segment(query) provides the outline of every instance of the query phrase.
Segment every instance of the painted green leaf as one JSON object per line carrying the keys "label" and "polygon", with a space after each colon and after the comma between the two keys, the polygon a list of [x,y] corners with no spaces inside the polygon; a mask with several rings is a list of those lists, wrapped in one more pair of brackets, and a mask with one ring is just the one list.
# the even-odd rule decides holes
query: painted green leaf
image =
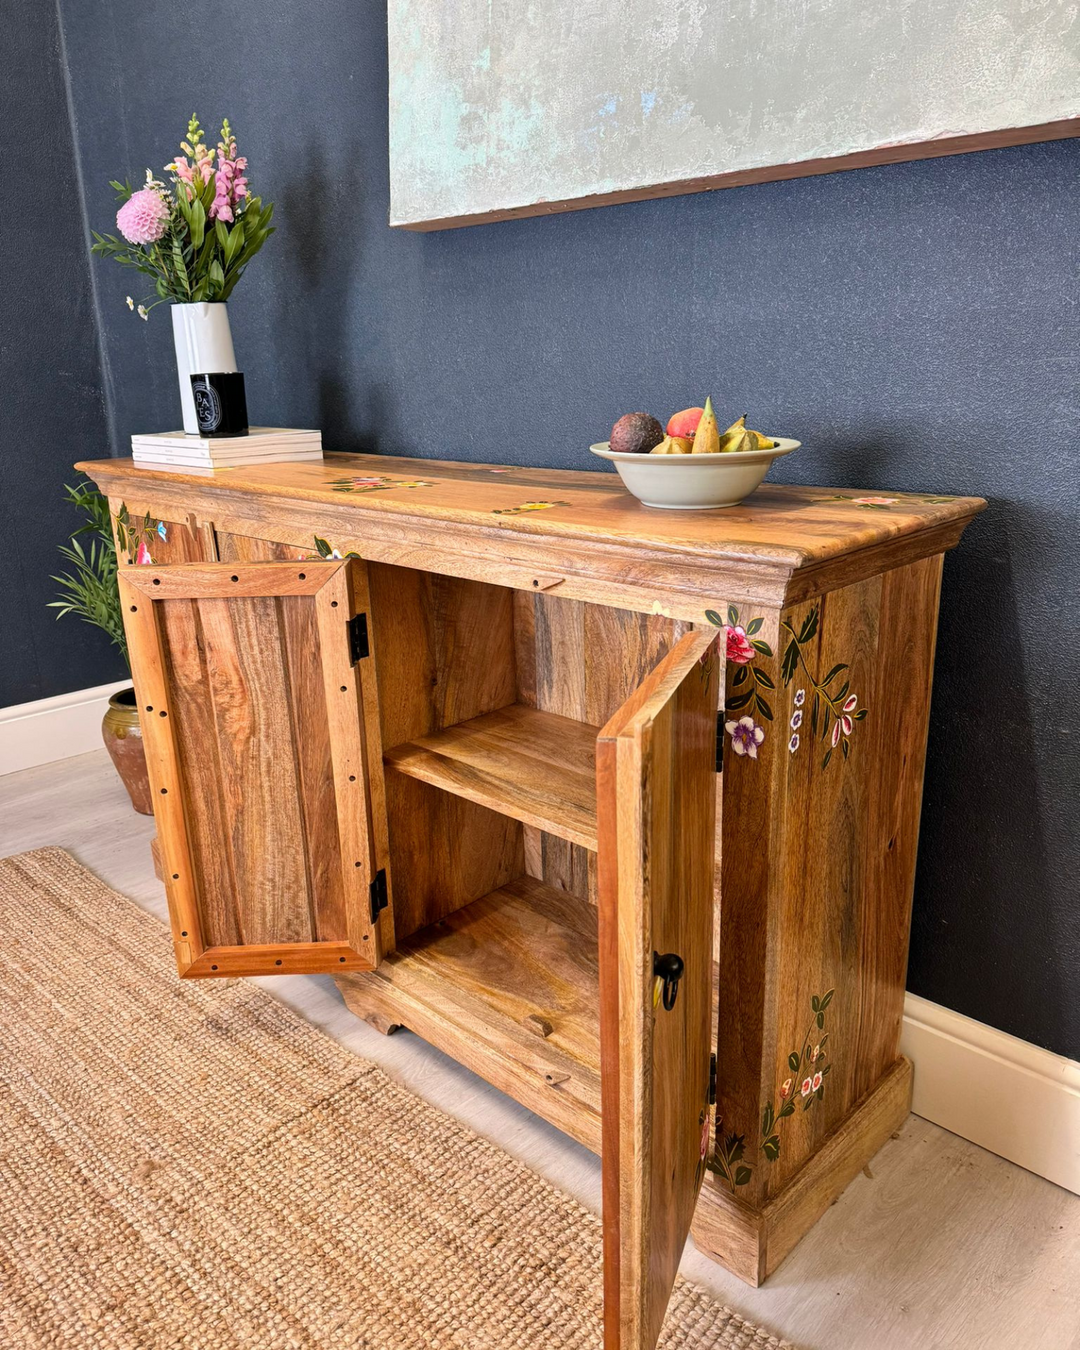
{"label": "painted green leaf", "polygon": [[849,754],[849,743],[845,738],[841,743],[843,758],[846,760]]}
{"label": "painted green leaf", "polygon": [[818,727],[819,696],[815,693],[812,704],[811,715],[811,731],[812,735],[816,735]]}
{"label": "painted green leaf", "polygon": [[728,616],[728,624],[733,627],[738,625],[739,612],[735,606],[729,604],[727,612]]}
{"label": "painted green leaf", "polygon": [[828,990],[821,998],[820,1003],[821,1011],[827,1008],[833,999],[835,992],[835,988]]}
{"label": "painted green leaf", "polygon": [[771,707],[761,694],[755,691],[755,698],[757,710],[761,716],[768,720],[773,720],[773,712]]}
{"label": "painted green leaf", "polygon": [[314,535],[314,541],[320,557],[327,558],[332,554],[332,548],[326,540]]}
{"label": "painted green leaf", "polygon": [[741,1186],[747,1184],[751,1180],[752,1174],[752,1170],[746,1166],[741,1166],[736,1169],[734,1177],[734,1182],[736,1186]]}
{"label": "painted green leaf", "polygon": [[753,691],[747,693],[738,695],[727,700],[726,709],[729,712],[737,711],[745,706],[753,696]]}
{"label": "painted green leaf", "polygon": [[823,1085],[820,1085],[816,1091],[815,1095],[818,1100],[823,1100]]}
{"label": "painted green leaf", "polygon": [[826,752],[826,753],[822,761],[822,771],[828,766],[832,753],[831,749]]}
{"label": "painted green leaf", "polygon": [[849,668],[846,663],[841,663],[833,667],[824,678],[821,683],[826,686],[837,675],[844,670]]}
{"label": "painted green leaf", "polygon": [[770,1161],[774,1161],[780,1156],[780,1140],[778,1135],[773,1134],[763,1142],[762,1148],[765,1155]]}
{"label": "painted green leaf", "polygon": [[749,669],[747,665],[737,666],[732,682],[733,687],[737,687],[744,683],[748,677]]}
{"label": "painted green leaf", "polygon": [[833,697],[837,703],[844,699],[848,692],[850,687],[850,681],[846,681]]}
{"label": "painted green leaf", "polygon": [[763,640],[754,638],[751,643],[754,649],[761,655],[771,658],[773,654],[771,646]]}
{"label": "painted green leaf", "polygon": [[804,1102],[803,1107],[804,1112],[808,1110],[813,1104],[815,1100],[814,1094],[810,1094]]}
{"label": "painted green leaf", "polygon": [[818,625],[819,607],[815,605],[804,621],[798,635],[798,643],[805,644],[817,633]]}
{"label": "painted green leaf", "polygon": [[724,1156],[730,1162],[738,1162],[744,1156],[745,1148],[745,1136],[731,1134],[724,1141]]}
{"label": "painted green leaf", "polygon": [[767,1103],[763,1113],[762,1126],[762,1134],[767,1136],[770,1132],[774,1121],[774,1116],[772,1102]]}
{"label": "painted green leaf", "polygon": [[770,690],[775,689],[775,684],[769,675],[764,671],[755,666],[753,669],[753,675],[758,684]]}
{"label": "painted green leaf", "polygon": [[709,609],[705,611],[705,618],[713,625],[717,627],[724,627],[723,621],[717,611]]}
{"label": "painted green leaf", "polygon": [[793,638],[789,641],[783,656],[781,673],[784,686],[788,685],[794,676],[798,667],[799,651],[797,640]]}
{"label": "painted green leaf", "polygon": [[778,1116],[778,1120],[781,1120],[794,1114],[795,1108],[795,1104],[793,1100],[789,1100],[782,1108]]}
{"label": "painted green leaf", "polygon": [[792,1052],[789,1056],[788,1061],[788,1065],[791,1071],[794,1073],[798,1072],[801,1060],[799,1054],[796,1052]]}
{"label": "painted green leaf", "polygon": [[812,1010],[815,1012],[819,1011],[821,1005],[820,1000],[817,996],[812,996]]}
{"label": "painted green leaf", "polygon": [[749,621],[746,626],[746,632],[748,636],[752,636],[760,630],[764,621],[763,617],[759,616]]}
{"label": "painted green leaf", "polygon": [[863,721],[866,717],[869,710],[865,709],[860,709],[854,713],[854,721]]}
{"label": "painted green leaf", "polygon": [[818,1012],[816,1016],[816,1024],[819,1029],[824,1029],[824,1015],[822,1012]]}

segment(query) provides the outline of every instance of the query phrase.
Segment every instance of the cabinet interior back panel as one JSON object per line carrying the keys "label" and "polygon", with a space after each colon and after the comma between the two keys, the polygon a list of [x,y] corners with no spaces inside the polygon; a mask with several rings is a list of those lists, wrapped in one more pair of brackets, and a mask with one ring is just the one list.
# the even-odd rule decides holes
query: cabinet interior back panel
{"label": "cabinet interior back panel", "polygon": [[1080,18],[1075,0],[901,0],[870,5],[858,0],[633,0],[617,5],[599,0],[448,4],[443,0],[389,0],[391,225],[430,228],[691,191],[757,178],[791,176],[834,167],[817,161],[872,162],[940,153],[957,138],[980,138],[957,149],[1076,134]]}

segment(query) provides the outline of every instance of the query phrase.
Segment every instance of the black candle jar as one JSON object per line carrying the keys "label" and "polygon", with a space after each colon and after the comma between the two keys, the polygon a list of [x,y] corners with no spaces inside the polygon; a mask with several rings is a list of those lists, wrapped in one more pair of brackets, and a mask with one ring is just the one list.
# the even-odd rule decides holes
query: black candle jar
{"label": "black candle jar", "polygon": [[190,375],[199,433],[204,436],[223,437],[247,435],[248,421],[244,377],[242,372],[211,372]]}

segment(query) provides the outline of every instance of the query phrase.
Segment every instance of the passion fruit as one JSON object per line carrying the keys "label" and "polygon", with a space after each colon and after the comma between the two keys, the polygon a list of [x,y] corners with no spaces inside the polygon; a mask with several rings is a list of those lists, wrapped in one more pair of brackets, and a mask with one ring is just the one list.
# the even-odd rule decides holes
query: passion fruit
{"label": "passion fruit", "polygon": [[610,437],[610,450],[621,453],[636,453],[647,454],[665,438],[664,430],[658,420],[645,412],[635,412],[620,417],[613,426]]}

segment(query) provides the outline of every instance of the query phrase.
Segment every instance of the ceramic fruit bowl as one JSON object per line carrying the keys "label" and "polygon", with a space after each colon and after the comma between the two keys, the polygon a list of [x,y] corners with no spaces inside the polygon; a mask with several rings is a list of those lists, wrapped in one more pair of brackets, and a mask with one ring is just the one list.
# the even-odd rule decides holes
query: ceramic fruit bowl
{"label": "ceramic fruit bowl", "polygon": [[650,455],[645,453],[623,453],[611,451],[608,441],[589,446],[592,453],[613,462],[627,490],[647,506],[665,509],[713,509],[738,505],[760,485],[774,460],[800,448],[801,441],[777,437],[772,448],[723,453]]}

